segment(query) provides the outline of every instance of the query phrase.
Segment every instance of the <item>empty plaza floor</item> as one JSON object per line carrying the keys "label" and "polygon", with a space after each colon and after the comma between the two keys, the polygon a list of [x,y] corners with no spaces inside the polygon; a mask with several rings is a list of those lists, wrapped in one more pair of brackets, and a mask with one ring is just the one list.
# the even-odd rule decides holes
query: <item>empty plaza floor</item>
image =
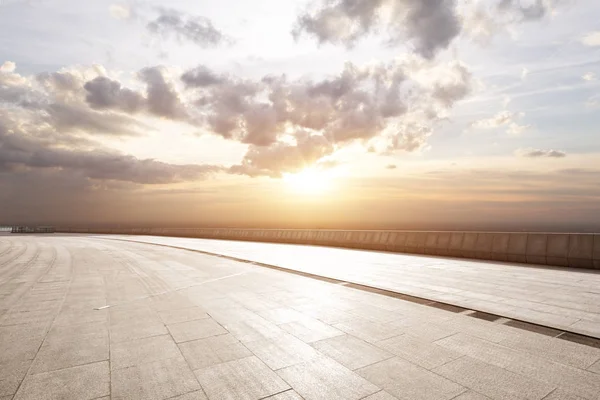
{"label": "empty plaza floor", "polygon": [[[408,400],[431,399],[600,399],[600,340],[571,333],[579,331],[595,337],[600,291],[599,274],[592,272],[312,247],[167,238],[126,237],[130,240],[154,241],[163,245],[118,240],[114,237],[2,235],[0,239],[0,399],[329,399]],[[243,261],[168,246],[182,247],[247,260]],[[489,303],[507,305],[505,310],[487,308]],[[256,263],[288,268],[293,272],[266,267]],[[368,290],[364,285],[383,288],[388,291]],[[512,318],[541,324],[535,326]],[[536,311],[526,316],[523,310]]]}

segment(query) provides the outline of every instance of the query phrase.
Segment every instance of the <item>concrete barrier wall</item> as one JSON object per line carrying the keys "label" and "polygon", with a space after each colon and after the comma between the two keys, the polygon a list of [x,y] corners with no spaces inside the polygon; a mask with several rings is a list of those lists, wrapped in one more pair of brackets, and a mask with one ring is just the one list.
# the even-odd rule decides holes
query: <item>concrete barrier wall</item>
{"label": "concrete barrier wall", "polygon": [[113,228],[94,229],[78,228],[57,228],[57,232],[70,233],[115,234],[148,235],[203,238],[267,242],[306,244],[418,254],[543,265],[591,269],[600,269],[600,234],[550,233],[507,233],[485,232],[423,232],[401,231],[360,231],[326,230],[241,229],[135,228],[131,229]]}

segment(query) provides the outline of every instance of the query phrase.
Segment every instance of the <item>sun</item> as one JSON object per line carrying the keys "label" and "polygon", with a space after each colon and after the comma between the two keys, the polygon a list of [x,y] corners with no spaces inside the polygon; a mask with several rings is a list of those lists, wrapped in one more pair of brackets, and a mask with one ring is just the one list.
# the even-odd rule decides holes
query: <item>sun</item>
{"label": "sun", "polygon": [[304,194],[320,194],[330,189],[332,182],[331,183],[332,176],[325,171],[314,168],[307,168],[297,173],[289,174],[284,174],[283,178],[290,188],[297,192]]}

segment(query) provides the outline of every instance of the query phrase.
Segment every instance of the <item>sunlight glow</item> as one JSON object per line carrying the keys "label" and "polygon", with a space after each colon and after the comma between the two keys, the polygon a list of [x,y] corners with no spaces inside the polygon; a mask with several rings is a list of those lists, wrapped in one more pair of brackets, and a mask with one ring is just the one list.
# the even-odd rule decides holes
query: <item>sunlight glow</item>
{"label": "sunlight glow", "polygon": [[304,194],[309,194],[311,195],[323,193],[331,188],[333,175],[327,171],[321,170],[314,168],[307,168],[297,173],[289,174],[284,174],[283,178],[290,188],[297,192]]}

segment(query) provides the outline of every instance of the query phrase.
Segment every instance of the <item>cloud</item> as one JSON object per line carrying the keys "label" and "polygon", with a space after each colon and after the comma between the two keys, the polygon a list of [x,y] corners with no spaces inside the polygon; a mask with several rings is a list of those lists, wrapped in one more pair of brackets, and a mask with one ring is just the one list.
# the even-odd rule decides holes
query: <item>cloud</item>
{"label": "cloud", "polygon": [[496,129],[500,127],[507,126],[507,133],[510,135],[518,135],[520,134],[530,127],[530,125],[521,125],[515,121],[525,116],[523,112],[516,113],[506,110],[504,110],[491,117],[478,120],[471,124],[471,128],[476,129]]}
{"label": "cloud", "polygon": [[166,76],[166,70],[162,67],[156,66],[142,69],[138,74],[140,80],[144,81],[147,85],[147,105],[150,112],[158,116],[173,119],[183,119],[188,115],[177,91],[172,82],[169,81]]}
{"label": "cloud", "polygon": [[130,18],[132,14],[131,10],[129,6],[124,4],[111,4],[109,7],[109,12],[112,17],[119,20],[125,20]]}
{"label": "cloud", "polygon": [[107,150],[93,150],[87,151],[54,147],[46,145],[13,129],[11,134],[5,126],[0,125],[0,172],[13,170],[18,167],[25,167],[35,169],[60,169],[76,172],[85,178],[101,180],[112,180],[130,182],[142,184],[163,184],[200,179],[211,173],[219,171],[219,167],[203,165],[175,165],[161,162],[150,159],[141,159]]}
{"label": "cloud", "polygon": [[1,66],[0,64],[0,72],[3,73],[10,73],[14,72],[16,68],[16,64],[13,62],[9,61],[5,61]]}
{"label": "cloud", "polygon": [[553,150],[531,149],[518,149],[515,151],[515,155],[520,157],[535,158],[564,158],[567,154],[563,151]]}
{"label": "cloud", "polygon": [[262,176],[281,177],[283,173],[292,173],[301,171],[305,168],[313,165],[326,156],[330,155],[334,152],[334,147],[324,136],[318,135],[314,135],[308,132],[302,131],[295,134],[295,144],[283,143],[279,142],[268,146],[251,146],[244,157],[241,164],[232,166],[229,171],[233,173],[254,176]]}
{"label": "cloud", "polygon": [[507,134],[514,136],[517,136],[521,134],[531,127],[531,125],[520,125],[514,122],[509,125],[509,126],[507,130]]}
{"label": "cloud", "polygon": [[397,169],[397,166],[394,164],[389,164],[384,168],[391,170]]}
{"label": "cloud", "polygon": [[201,65],[193,69],[189,70],[182,75],[181,79],[187,88],[199,88],[222,84],[226,82],[226,78],[218,75],[205,66]]}
{"label": "cloud", "polygon": [[585,46],[594,47],[600,46],[600,31],[593,31],[595,32],[590,32],[584,36],[580,39],[581,43],[585,45]]}
{"label": "cloud", "polygon": [[409,108],[428,122],[443,118],[451,107],[470,93],[472,86],[472,76],[466,67],[459,62],[432,63],[417,57],[388,63],[379,63],[362,67],[348,62],[340,73],[317,81],[302,79],[291,80],[284,76],[268,76],[259,81],[252,81],[218,75],[201,66],[184,73],[180,79],[199,97],[195,102],[195,112],[202,115],[210,130],[224,137],[259,146],[269,146],[290,132],[309,130],[327,137],[332,143],[342,144],[357,140],[368,140],[380,135],[405,117]]}
{"label": "cloud", "polygon": [[587,72],[589,73],[585,73],[582,77],[583,80],[588,81],[595,81],[596,79],[596,74],[592,72]]}
{"label": "cloud", "polygon": [[193,43],[200,47],[205,48],[215,47],[232,41],[215,27],[209,19],[204,17],[200,17],[190,16],[176,10],[160,8],[158,17],[147,23],[146,28],[153,34],[165,37],[169,37],[173,36],[181,41],[188,41]]}
{"label": "cloud", "polygon": [[321,43],[327,42],[351,46],[363,36],[379,30],[385,30],[389,33],[388,42],[396,44],[406,39],[412,42],[418,53],[425,57],[430,58],[438,51],[447,47],[450,43],[460,32],[460,22],[454,6],[455,1],[435,0],[426,1],[416,0],[383,0],[365,1],[341,0],[336,2],[328,1],[323,1],[321,7],[314,12],[306,12],[298,17],[293,33],[297,37],[304,33],[314,37]]}
{"label": "cloud", "polygon": [[329,43],[351,47],[358,41],[366,36],[383,32],[387,33],[387,43],[391,45],[406,44],[424,58],[432,58],[440,51],[448,48],[455,39],[463,34],[476,38],[489,38],[497,31],[511,25],[540,19],[546,16],[552,8],[554,2],[550,0],[532,0],[528,1],[514,0],[477,1],[435,0],[379,0],[367,1],[345,0],[321,0],[317,8],[305,11],[298,17],[292,33],[296,39],[305,34],[314,38],[320,43]]}
{"label": "cloud", "polygon": [[84,88],[87,92],[86,101],[92,108],[99,109],[114,109],[121,110],[128,113],[134,113],[138,111],[144,106],[145,100],[143,96],[132,90],[121,87],[120,83],[103,76],[99,76],[84,84]]}

